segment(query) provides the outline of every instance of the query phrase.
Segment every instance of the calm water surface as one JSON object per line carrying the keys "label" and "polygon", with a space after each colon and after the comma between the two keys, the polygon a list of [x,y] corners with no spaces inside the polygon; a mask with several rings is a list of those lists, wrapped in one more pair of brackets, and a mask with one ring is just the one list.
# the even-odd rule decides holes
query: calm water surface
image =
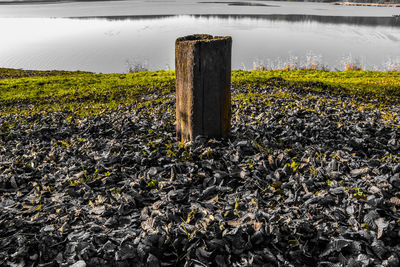
{"label": "calm water surface", "polygon": [[136,66],[142,66],[150,70],[165,69],[174,69],[174,42],[177,37],[195,33],[209,33],[215,35],[231,35],[233,39],[233,49],[232,64],[234,69],[251,69],[256,65],[263,65],[269,68],[279,68],[297,61],[297,66],[309,66],[316,63],[321,67],[325,65],[330,69],[343,69],[345,62],[354,62],[366,69],[389,70],[400,66],[400,19],[391,16],[400,12],[400,8],[345,7],[319,3],[294,3],[261,1],[244,3],[261,3],[261,6],[241,6],[243,2],[233,6],[226,3],[201,3],[193,1],[159,2],[129,0],[131,1],[109,2],[0,5],[0,30],[2,38],[0,45],[0,66],[27,69],[48,69],[81,70],[100,72],[125,72]]}

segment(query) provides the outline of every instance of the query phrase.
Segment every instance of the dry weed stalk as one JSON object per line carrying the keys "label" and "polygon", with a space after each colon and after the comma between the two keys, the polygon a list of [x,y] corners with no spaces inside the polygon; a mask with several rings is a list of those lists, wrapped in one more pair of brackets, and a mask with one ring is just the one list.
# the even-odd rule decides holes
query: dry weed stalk
{"label": "dry weed stalk", "polygon": [[345,71],[357,71],[362,70],[362,67],[358,65],[355,63],[349,62],[345,62]]}

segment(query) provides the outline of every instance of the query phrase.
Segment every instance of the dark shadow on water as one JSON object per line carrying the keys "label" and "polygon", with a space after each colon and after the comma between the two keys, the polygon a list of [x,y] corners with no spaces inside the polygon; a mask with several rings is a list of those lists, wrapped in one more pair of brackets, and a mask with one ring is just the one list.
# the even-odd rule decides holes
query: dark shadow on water
{"label": "dark shadow on water", "polygon": [[281,7],[277,5],[270,5],[261,3],[247,2],[240,2],[236,1],[232,2],[212,1],[205,1],[203,2],[199,2],[197,3],[204,4],[224,4],[230,6],[254,6],[261,7],[259,6],[270,7]]}
{"label": "dark shadow on water", "polygon": [[[203,19],[222,19],[236,20],[247,19],[271,21],[281,21],[297,23],[300,22],[313,22],[333,24],[359,25],[362,26],[379,26],[400,27],[400,17],[358,17],[354,16],[350,17],[346,16],[328,16],[312,15],[282,14],[260,15],[257,14],[253,15],[227,15],[223,14],[211,15],[204,14],[206,15],[184,15],[189,17]],[[156,20],[177,17],[181,17],[176,15],[146,15],[142,16],[104,16],[82,17],[70,17],[76,19],[102,19],[114,21],[125,20]]]}
{"label": "dark shadow on water", "polygon": [[68,17],[71,19],[92,20],[90,19],[101,19],[113,21],[133,20],[157,20],[178,17],[178,15],[137,15],[127,16],[123,15],[121,16],[94,16],[74,17]]}

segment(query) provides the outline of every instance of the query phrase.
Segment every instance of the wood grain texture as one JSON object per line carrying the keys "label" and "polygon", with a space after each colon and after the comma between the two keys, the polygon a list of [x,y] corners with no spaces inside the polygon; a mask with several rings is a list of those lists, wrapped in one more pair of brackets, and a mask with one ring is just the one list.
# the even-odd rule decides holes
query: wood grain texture
{"label": "wood grain texture", "polygon": [[231,67],[231,51],[232,41],[231,37],[215,37],[208,35],[192,35],[176,39],[175,53],[176,77],[176,104],[177,136],[178,140],[185,141],[193,140],[196,136],[200,135],[210,137],[224,137],[229,134],[231,117],[231,96],[230,89]]}

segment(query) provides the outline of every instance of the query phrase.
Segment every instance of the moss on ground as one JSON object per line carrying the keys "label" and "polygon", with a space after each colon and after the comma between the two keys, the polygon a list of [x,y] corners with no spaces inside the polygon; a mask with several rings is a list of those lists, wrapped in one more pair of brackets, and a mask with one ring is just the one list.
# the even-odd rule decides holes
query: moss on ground
{"label": "moss on ground", "polygon": [[250,86],[262,87],[270,85],[281,86],[291,86],[313,91],[325,91],[333,93],[340,93],[354,95],[367,98],[376,98],[389,100],[395,97],[400,97],[400,72],[357,71],[350,71],[332,72],[317,70],[277,70],[275,71],[234,71],[232,74],[232,83],[236,86],[241,86],[245,85]]}
{"label": "moss on ground", "polygon": [[[71,115],[81,117],[98,114],[104,111],[127,105],[135,104],[139,107],[157,100],[154,98],[146,99],[146,95],[158,93],[158,101],[175,90],[175,71],[142,72],[123,74],[99,74],[79,72],[49,71],[28,71],[8,69],[0,69],[0,115],[15,114],[41,114],[53,111],[64,111]],[[289,87],[295,90],[352,95],[363,100],[378,100],[382,103],[391,102],[398,102],[400,98],[400,72],[351,71],[341,72],[331,72],[311,70],[279,70],[275,71],[232,71],[232,87],[243,89],[240,94],[233,97],[248,97],[252,98],[258,95],[253,93],[254,88],[276,89]],[[285,97],[278,94],[276,97]]]}

